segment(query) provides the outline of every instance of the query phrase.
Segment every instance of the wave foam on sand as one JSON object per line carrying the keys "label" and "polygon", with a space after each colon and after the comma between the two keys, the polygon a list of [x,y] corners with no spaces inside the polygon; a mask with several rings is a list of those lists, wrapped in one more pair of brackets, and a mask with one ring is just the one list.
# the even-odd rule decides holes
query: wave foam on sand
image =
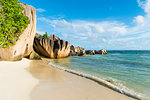
{"label": "wave foam on sand", "polygon": [[119,85],[122,87],[119,87],[115,85],[110,82],[106,81],[108,80],[101,79],[97,77],[89,75],[90,74],[85,74],[85,73],[69,69],[62,67],[58,65],[52,64],[54,63],[49,62],[49,66],[50,65],[53,67],[57,68],[61,70],[63,70],[70,73],[83,77],[84,77],[93,81],[97,82],[97,83],[107,87],[122,94],[126,95],[132,98],[140,100],[142,99],[141,94],[139,94],[132,90],[127,88],[128,87],[123,86],[120,82]]}

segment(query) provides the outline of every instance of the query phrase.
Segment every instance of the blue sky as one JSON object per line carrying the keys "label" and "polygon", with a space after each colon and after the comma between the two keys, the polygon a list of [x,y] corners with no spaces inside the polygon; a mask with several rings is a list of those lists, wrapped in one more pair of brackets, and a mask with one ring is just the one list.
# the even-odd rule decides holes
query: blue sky
{"label": "blue sky", "polygon": [[40,0],[22,0],[20,1],[26,3],[35,7],[37,12],[37,33],[44,34],[46,31],[50,34],[55,34],[59,36],[59,37],[68,41],[72,44],[76,46],[81,46],[86,48],[87,49],[115,49],[119,50],[128,49],[126,50],[142,49],[149,50],[150,48],[150,44],[149,46],[150,40],[150,0]]}

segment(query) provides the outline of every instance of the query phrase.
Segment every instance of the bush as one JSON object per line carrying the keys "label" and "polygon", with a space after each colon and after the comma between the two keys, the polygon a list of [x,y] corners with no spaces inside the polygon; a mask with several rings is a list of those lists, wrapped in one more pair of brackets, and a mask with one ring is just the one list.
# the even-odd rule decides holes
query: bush
{"label": "bush", "polygon": [[48,34],[46,31],[45,34],[44,33],[42,37],[45,38],[49,39]]}
{"label": "bush", "polygon": [[27,27],[30,22],[30,21],[27,16],[24,16],[22,12],[24,9],[24,8],[18,5],[18,0],[0,0],[0,46],[4,48],[7,48],[12,45],[15,45],[16,41],[20,38],[19,37],[22,33]]}

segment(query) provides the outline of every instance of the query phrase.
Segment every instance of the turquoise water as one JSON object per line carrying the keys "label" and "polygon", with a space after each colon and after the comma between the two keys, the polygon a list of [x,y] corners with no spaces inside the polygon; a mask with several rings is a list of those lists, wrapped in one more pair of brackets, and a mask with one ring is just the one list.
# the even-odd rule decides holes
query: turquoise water
{"label": "turquoise water", "polygon": [[100,79],[104,80],[117,87],[121,90],[129,93],[140,98],[150,100],[150,51],[108,51],[109,54],[107,55],[89,55],[82,57],[76,57],[76,56],[60,59],[54,59],[50,60],[50,64],[52,64],[55,66],[63,68],[70,70],[73,70],[79,73],[83,73],[91,76],[92,77],[96,77]]}

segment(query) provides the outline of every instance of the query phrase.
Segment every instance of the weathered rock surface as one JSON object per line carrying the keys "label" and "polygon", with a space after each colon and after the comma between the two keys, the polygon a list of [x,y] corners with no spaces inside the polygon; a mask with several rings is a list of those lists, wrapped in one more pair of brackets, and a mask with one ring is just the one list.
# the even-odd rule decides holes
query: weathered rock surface
{"label": "weathered rock surface", "polygon": [[33,50],[33,44],[34,38],[36,31],[36,13],[35,8],[29,5],[21,3],[18,4],[21,6],[23,6],[24,9],[23,14],[29,18],[30,22],[30,23],[26,29],[24,31],[19,37],[20,38],[17,42],[16,40],[16,45],[11,46],[7,49],[5,49],[1,47],[0,48],[0,60],[6,60],[11,61],[20,59],[24,57],[28,57]]}
{"label": "weathered rock surface", "polygon": [[103,50],[95,50],[95,54],[100,54],[104,55],[105,54],[109,54],[105,51],[107,50],[101,49]]}
{"label": "weathered rock surface", "polygon": [[57,40],[61,40],[59,37],[53,34],[52,33],[49,37],[49,39],[56,41]]}
{"label": "weathered rock surface", "polygon": [[70,56],[85,56],[86,54],[85,53],[85,49],[83,47],[79,47],[78,45],[78,47],[74,47],[72,44],[70,47]]}
{"label": "weathered rock surface", "polygon": [[66,41],[62,40],[58,37],[57,36],[52,34],[51,36],[50,34],[50,39],[40,37],[37,35],[35,36],[34,41],[34,49],[39,55],[50,58],[61,58],[69,56],[70,50],[70,43]]}
{"label": "weathered rock surface", "polygon": [[93,50],[88,50],[87,49],[86,54],[92,55],[95,55],[95,51]]}
{"label": "weathered rock surface", "polygon": [[40,54],[39,56],[34,50],[33,53],[32,51],[29,57],[30,60],[41,60]]}
{"label": "weathered rock surface", "polygon": [[99,50],[94,50],[95,54],[99,54]]}

